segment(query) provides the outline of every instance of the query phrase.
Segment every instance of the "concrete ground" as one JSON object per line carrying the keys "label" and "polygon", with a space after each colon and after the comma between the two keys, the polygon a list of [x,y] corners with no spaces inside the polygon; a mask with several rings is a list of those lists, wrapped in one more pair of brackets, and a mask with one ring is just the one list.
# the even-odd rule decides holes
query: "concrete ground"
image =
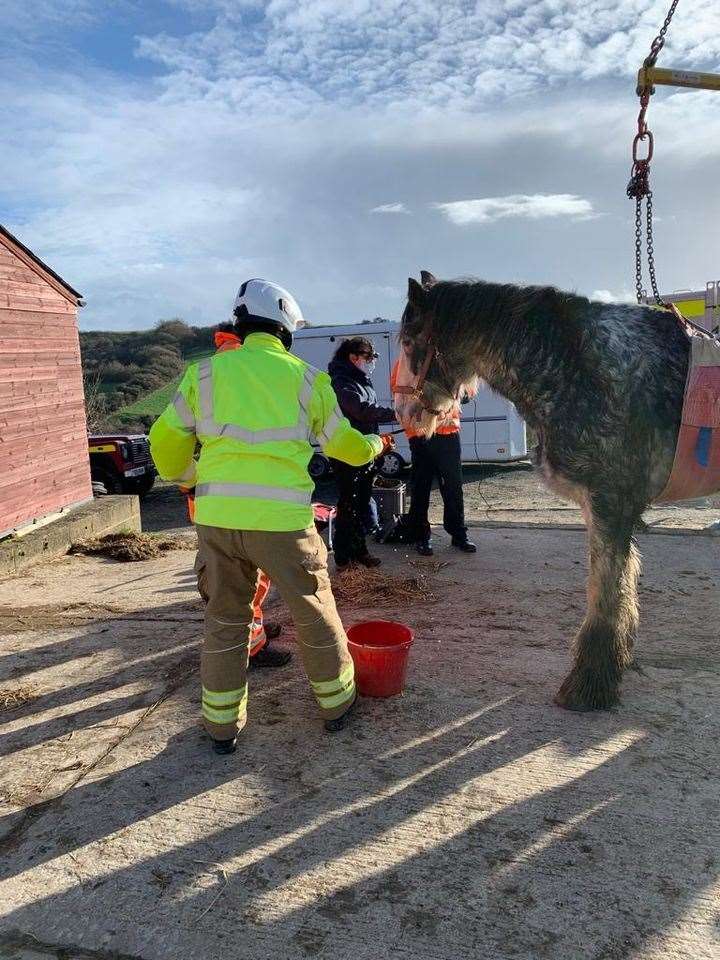
{"label": "concrete ground", "polygon": [[[481,550],[470,558],[443,547],[430,562],[381,546],[386,571],[414,577],[422,570],[437,601],[381,612],[409,623],[417,633],[405,696],[384,701],[363,700],[353,727],[331,738],[323,732],[298,662],[276,673],[251,674],[250,722],[234,757],[213,756],[199,727],[198,654],[201,620],[187,551],[129,565],[74,555],[0,583],[0,692],[29,698],[0,713],[0,957],[21,960],[267,960],[506,960],[656,960],[720,958],[720,813],[717,770],[720,685],[717,626],[720,619],[718,539],[698,536],[643,536],[642,624],[638,669],[624,679],[622,706],[610,714],[574,715],[553,707],[552,696],[569,665],[568,646],[584,606],[584,546],[581,532],[500,528],[473,531]],[[377,611],[345,608],[345,624],[369,618]]]}
{"label": "concrete ground", "polygon": [[[583,521],[579,510],[547,489],[527,462],[504,465],[467,465],[463,468],[465,512],[468,523],[473,527],[509,526],[553,529],[558,527],[584,529]],[[720,519],[720,495],[686,503],[651,507],[644,516],[650,530],[666,533],[675,530],[685,533],[700,532]],[[159,482],[141,502],[143,531],[179,532],[189,527],[185,505],[175,486]],[[336,503],[337,495],[332,480],[322,484],[316,491],[315,500],[332,504]],[[434,523],[442,523],[442,503],[439,492],[436,488],[431,497],[430,519]],[[410,475],[407,471],[402,478],[410,492]]]}

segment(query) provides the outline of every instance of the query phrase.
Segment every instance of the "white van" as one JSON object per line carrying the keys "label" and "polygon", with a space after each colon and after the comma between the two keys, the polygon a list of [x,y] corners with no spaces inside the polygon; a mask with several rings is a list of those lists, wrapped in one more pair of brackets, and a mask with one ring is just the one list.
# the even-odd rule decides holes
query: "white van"
{"label": "white van", "polygon": [[[482,384],[475,399],[462,406],[461,446],[463,463],[510,462],[524,459],[528,456],[525,424],[511,403]],[[391,369],[399,351],[398,334],[400,325],[396,322],[383,322],[349,325],[306,327],[298,330],[294,337],[292,352],[315,367],[325,371],[340,342],[347,337],[361,336],[372,342],[379,357],[372,378],[380,404],[392,407],[392,398],[389,385]],[[409,443],[402,432],[396,436],[396,450],[385,455],[381,464],[381,472],[386,476],[395,476],[410,463]],[[325,457],[318,452],[310,463],[310,474],[318,480],[330,467]],[[395,429],[391,424],[379,427],[383,432]]]}

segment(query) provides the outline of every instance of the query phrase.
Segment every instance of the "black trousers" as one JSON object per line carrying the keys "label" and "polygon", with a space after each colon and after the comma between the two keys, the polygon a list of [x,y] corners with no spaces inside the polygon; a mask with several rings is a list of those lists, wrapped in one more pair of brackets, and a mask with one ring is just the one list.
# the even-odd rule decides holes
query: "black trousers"
{"label": "black trousers", "polygon": [[365,540],[364,527],[369,508],[376,468],[374,463],[360,467],[354,467],[335,459],[331,459],[338,490],[338,500],[333,542],[336,563],[343,564],[367,555],[368,551]]}
{"label": "black trousers", "polygon": [[450,434],[435,435],[429,439],[418,437],[410,439],[412,462],[412,495],[408,522],[417,540],[429,539],[431,533],[428,517],[432,481],[437,477],[444,508],[443,522],[444,528],[451,537],[463,539],[468,535],[464,517],[464,502],[463,498],[460,436],[458,432]]}

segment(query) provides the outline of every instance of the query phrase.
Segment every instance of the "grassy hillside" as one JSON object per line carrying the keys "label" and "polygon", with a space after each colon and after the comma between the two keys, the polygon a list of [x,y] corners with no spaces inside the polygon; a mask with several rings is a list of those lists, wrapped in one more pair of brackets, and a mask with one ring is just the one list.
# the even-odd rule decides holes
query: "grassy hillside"
{"label": "grassy hillside", "polygon": [[[177,376],[163,386],[144,395],[134,402],[120,408],[117,412],[117,417],[124,422],[128,422],[136,418],[156,418],[172,400],[179,384],[181,377]],[[211,351],[203,350],[195,350],[183,359],[186,364],[210,355]]]}
{"label": "grassy hillside", "polygon": [[179,319],[160,323],[153,330],[123,333],[93,331],[80,333],[80,341],[90,430],[119,429],[146,430],[171,398],[187,362],[212,353],[212,328],[192,328]]}
{"label": "grassy hillside", "polygon": [[172,400],[180,380],[179,376],[162,387],[142,397],[133,403],[120,408],[116,414],[122,421],[128,421],[134,418],[157,417]]}

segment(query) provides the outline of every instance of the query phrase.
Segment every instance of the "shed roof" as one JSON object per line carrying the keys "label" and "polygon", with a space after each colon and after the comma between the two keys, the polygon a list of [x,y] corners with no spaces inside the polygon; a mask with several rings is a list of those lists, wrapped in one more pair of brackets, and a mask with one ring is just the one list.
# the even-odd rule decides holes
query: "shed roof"
{"label": "shed roof", "polygon": [[82,295],[61,277],[28,248],[16,237],[0,224],[0,244],[5,241],[4,245],[15,248],[23,254],[38,268],[62,287],[65,292],[71,295],[76,301],[82,299]]}

